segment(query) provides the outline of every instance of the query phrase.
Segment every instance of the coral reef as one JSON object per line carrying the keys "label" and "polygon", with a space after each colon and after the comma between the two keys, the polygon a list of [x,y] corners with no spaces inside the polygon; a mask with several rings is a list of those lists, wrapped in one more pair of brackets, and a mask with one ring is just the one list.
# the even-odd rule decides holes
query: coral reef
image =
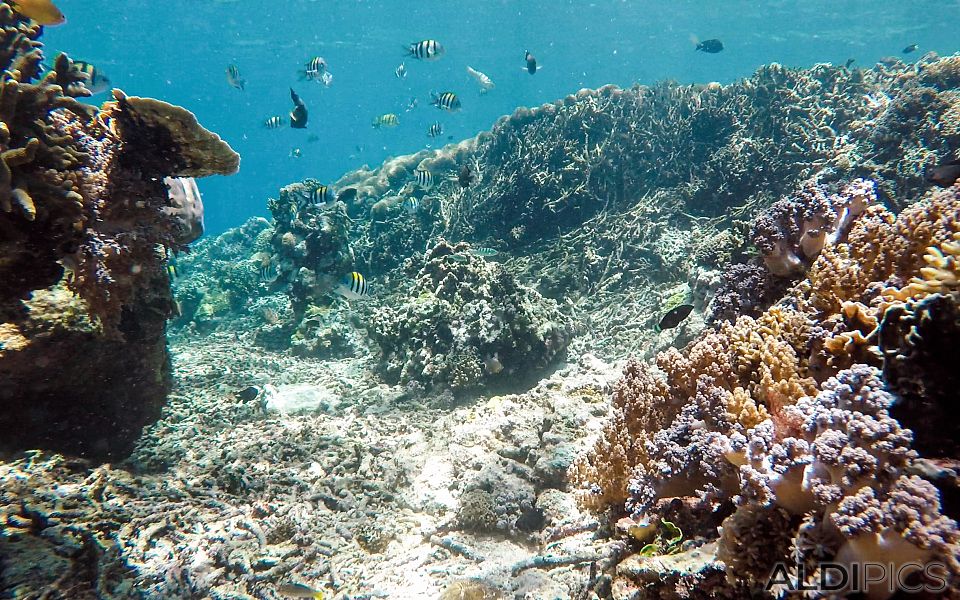
{"label": "coral reef", "polygon": [[564,351],[571,337],[570,325],[551,301],[543,298],[535,291],[521,285],[500,265],[471,255],[467,243],[454,245],[441,241],[428,251],[422,262],[410,260],[408,270],[413,281],[405,302],[396,306],[385,306],[373,316],[370,333],[382,350],[381,368],[389,380],[402,382],[417,381],[423,385],[448,387],[455,391],[463,391],[497,380],[535,374],[553,362]]}
{"label": "coral reef", "polygon": [[[809,269],[779,303],[755,318],[743,316],[704,332],[681,353],[671,349],[657,355],[654,368],[629,362],[613,396],[614,413],[592,451],[576,459],[570,475],[580,486],[580,501],[587,506],[628,512],[634,519],[659,519],[671,498],[693,503],[695,518],[683,520],[684,531],[699,532],[701,543],[714,542],[731,586],[715,592],[732,594],[739,585],[763,586],[777,561],[833,560],[845,565],[883,557],[896,563],[945,564],[956,595],[958,524],[941,509],[941,496],[956,491],[935,469],[920,466],[919,457],[954,457],[956,434],[933,421],[950,409],[952,374],[951,346],[946,337],[955,329],[960,222],[960,186],[931,193],[896,216],[880,206],[869,207],[844,228],[847,234],[824,245],[819,254],[793,254]],[[798,250],[803,221],[795,218],[823,206],[824,194],[807,193],[793,197],[787,220],[771,220],[767,212],[759,220],[782,226],[768,229]],[[855,182],[829,203],[842,206],[866,184]],[[723,523],[720,538],[710,530]],[[819,544],[804,542],[813,536],[824,540]],[[878,583],[870,597],[881,597]],[[889,390],[904,394],[900,401]]]}
{"label": "coral reef", "polygon": [[4,408],[0,421],[3,450],[41,447],[98,457],[115,457],[128,452],[143,426],[157,418],[170,384],[164,333],[166,319],[175,311],[163,262],[169,253],[182,250],[202,225],[202,205],[198,193],[172,196],[163,178],[229,174],[237,170],[239,158],[224,141],[200,126],[189,111],[159,101],[129,97],[115,89],[114,98],[99,109],[79,102],[76,98],[89,95],[80,72],[66,55],[60,54],[49,71],[41,77],[42,45],[38,40],[42,29],[17,16],[6,2],[0,6],[4,53],[0,59],[6,74],[0,88],[0,281],[0,396]]}

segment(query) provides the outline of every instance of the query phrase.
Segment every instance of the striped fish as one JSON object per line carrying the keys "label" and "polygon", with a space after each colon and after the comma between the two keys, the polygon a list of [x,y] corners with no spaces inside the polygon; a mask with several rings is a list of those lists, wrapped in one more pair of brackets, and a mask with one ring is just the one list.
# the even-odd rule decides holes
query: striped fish
{"label": "striped fish", "polygon": [[335,199],[333,192],[328,186],[319,183],[310,193],[310,199],[312,203],[319,205],[333,202]]}
{"label": "striped fish", "polygon": [[358,299],[368,294],[368,287],[365,278],[358,272],[350,272],[333,291],[348,299]]}
{"label": "striped fish", "polygon": [[285,126],[285,121],[284,117],[280,116],[272,116],[264,121],[264,126],[269,129],[276,129]]}
{"label": "striped fish", "polygon": [[439,95],[431,94],[433,99],[431,104],[438,108],[452,112],[461,109],[461,101],[455,93],[447,91],[449,92],[444,92]]}
{"label": "striped fish", "polygon": [[413,197],[408,197],[402,202],[402,207],[407,214],[412,215],[416,214],[419,211],[420,203],[418,199]]}
{"label": "striped fish", "polygon": [[424,60],[435,60],[444,54],[445,50],[441,44],[435,40],[430,39],[412,43],[406,48],[408,55],[414,58]]}
{"label": "striped fish", "polygon": [[236,65],[230,64],[226,71],[227,81],[230,86],[236,89],[243,91],[245,87],[245,79],[243,79]]}
{"label": "striped fish", "polygon": [[428,170],[424,168],[417,168],[415,171],[415,178],[418,185],[422,188],[427,189],[433,186],[433,177],[432,173]]}
{"label": "striped fish", "polygon": [[327,65],[326,60],[319,56],[316,56],[306,63],[306,75],[310,78],[316,78],[327,70]]}
{"label": "striped fish", "polygon": [[443,125],[439,122],[434,122],[428,130],[428,137],[434,138],[442,136],[443,132]]}
{"label": "striped fish", "polygon": [[374,119],[372,125],[374,128],[379,129],[382,127],[396,127],[399,123],[399,117],[394,113],[389,113],[378,116]]}
{"label": "striped fish", "polygon": [[481,247],[477,248],[471,248],[468,252],[474,256],[483,257],[489,257],[497,255],[499,253],[497,249],[486,247]]}

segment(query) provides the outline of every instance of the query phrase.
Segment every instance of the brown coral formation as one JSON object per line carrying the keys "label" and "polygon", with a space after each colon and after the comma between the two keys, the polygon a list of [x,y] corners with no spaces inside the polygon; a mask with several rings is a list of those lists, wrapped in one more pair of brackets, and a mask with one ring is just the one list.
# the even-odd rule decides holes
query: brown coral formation
{"label": "brown coral formation", "polygon": [[168,252],[182,250],[203,218],[199,195],[171,199],[164,177],[235,173],[240,158],[221,139],[201,127],[187,110],[158,101],[129,97],[116,90],[115,100],[98,109],[76,100],[88,94],[81,75],[66,55],[58,55],[53,68],[38,81],[43,58],[39,27],[30,25],[0,3],[1,66],[6,70],[0,85],[0,295],[0,427],[3,448],[43,447],[99,456],[114,456],[127,451],[143,425],[157,418],[168,387],[164,328],[173,308],[164,262]]}

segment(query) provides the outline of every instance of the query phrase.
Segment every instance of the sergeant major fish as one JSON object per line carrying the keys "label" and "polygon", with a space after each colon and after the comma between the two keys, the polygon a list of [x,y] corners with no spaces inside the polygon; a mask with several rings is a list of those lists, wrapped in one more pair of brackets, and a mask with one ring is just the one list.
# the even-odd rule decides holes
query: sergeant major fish
{"label": "sergeant major fish", "polygon": [[387,113],[377,117],[373,120],[372,125],[374,128],[379,129],[382,127],[396,127],[399,123],[399,117],[394,113]]}
{"label": "sergeant major fish", "polygon": [[431,104],[438,108],[452,112],[459,110],[462,106],[460,101],[456,94],[448,91],[438,95],[431,93],[432,99]]}
{"label": "sergeant major fish", "polygon": [[441,57],[446,52],[441,44],[435,40],[429,39],[409,44],[406,48],[408,56],[422,60],[435,60]]}
{"label": "sergeant major fish", "polygon": [[433,184],[433,175],[427,168],[418,167],[415,171],[415,180],[420,187],[424,189],[429,189]]}
{"label": "sergeant major fish", "polygon": [[434,138],[442,136],[443,132],[443,125],[439,122],[434,122],[429,128],[427,134],[429,137]]}
{"label": "sergeant major fish", "polygon": [[276,129],[281,127],[286,123],[285,119],[281,116],[271,116],[264,121],[264,127],[271,129]]}
{"label": "sergeant major fish", "polygon": [[369,293],[367,283],[363,275],[358,272],[350,272],[333,291],[348,299],[357,299],[361,298]]}

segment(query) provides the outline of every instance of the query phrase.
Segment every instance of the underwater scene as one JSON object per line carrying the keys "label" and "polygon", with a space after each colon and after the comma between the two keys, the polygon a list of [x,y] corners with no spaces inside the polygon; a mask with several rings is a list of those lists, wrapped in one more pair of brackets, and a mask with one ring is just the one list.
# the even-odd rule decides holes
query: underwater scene
{"label": "underwater scene", "polygon": [[456,2],[193,0],[0,0],[0,599],[413,600],[960,599],[960,46],[958,1],[527,1]]}

